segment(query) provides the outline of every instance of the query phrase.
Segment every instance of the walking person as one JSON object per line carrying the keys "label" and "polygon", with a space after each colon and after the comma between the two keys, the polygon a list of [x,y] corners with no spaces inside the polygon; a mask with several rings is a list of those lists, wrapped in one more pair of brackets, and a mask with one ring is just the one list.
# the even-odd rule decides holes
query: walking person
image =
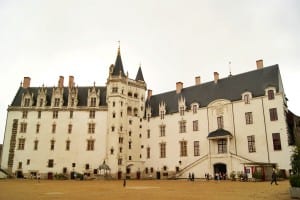
{"label": "walking person", "polygon": [[273,168],[272,175],[271,185],[272,185],[274,181],[275,185],[279,185],[277,183],[277,177],[276,173],[275,168]]}

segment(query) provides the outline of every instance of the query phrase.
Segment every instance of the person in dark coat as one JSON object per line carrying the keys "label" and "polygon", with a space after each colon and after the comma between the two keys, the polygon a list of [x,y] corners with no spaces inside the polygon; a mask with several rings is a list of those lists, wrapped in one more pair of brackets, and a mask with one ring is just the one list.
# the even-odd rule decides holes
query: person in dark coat
{"label": "person in dark coat", "polygon": [[277,183],[277,177],[276,173],[275,168],[273,168],[272,175],[271,185],[272,185],[274,181],[275,185],[279,185]]}

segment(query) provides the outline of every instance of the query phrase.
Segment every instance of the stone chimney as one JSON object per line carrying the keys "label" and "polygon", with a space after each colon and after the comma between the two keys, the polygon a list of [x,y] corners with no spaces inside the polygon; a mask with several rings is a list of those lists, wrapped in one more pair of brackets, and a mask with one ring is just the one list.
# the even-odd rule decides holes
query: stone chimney
{"label": "stone chimney", "polygon": [[64,86],[64,77],[63,76],[59,76],[58,86],[59,88],[63,88]]}
{"label": "stone chimney", "polygon": [[183,88],[183,83],[181,82],[177,82],[176,85],[176,94],[182,93],[181,92],[181,91]]}
{"label": "stone chimney", "polygon": [[30,77],[24,77],[23,82],[23,88],[25,88],[25,89],[30,87],[30,83],[31,79]]}
{"label": "stone chimney", "polygon": [[201,80],[200,76],[196,76],[198,77],[195,77],[195,85],[200,85],[201,84]]}
{"label": "stone chimney", "polygon": [[256,63],[257,69],[262,69],[263,67],[263,60],[261,59],[259,60],[257,60]]}
{"label": "stone chimney", "polygon": [[151,97],[152,95],[152,90],[148,89],[147,97],[148,101]]}
{"label": "stone chimney", "polygon": [[70,88],[74,87],[74,76],[69,76],[69,82],[68,87]]}
{"label": "stone chimney", "polygon": [[218,72],[214,72],[214,82],[217,83],[219,79],[219,73]]}

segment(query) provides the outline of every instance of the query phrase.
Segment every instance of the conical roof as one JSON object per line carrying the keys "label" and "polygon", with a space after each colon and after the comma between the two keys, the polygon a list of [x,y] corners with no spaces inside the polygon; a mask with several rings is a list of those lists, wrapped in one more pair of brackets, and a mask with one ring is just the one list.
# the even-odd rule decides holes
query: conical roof
{"label": "conical roof", "polygon": [[121,76],[125,77],[125,75],[124,71],[121,57],[120,52],[120,48],[118,48],[118,52],[117,56],[113,70],[112,75],[115,76],[119,76],[121,72]]}

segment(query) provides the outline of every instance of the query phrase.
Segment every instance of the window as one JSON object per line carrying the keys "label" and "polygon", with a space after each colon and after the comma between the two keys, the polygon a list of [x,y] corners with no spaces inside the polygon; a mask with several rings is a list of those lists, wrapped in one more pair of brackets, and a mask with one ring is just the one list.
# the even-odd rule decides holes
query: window
{"label": "window", "polygon": [[118,161],[118,165],[122,165],[122,158],[119,158]]}
{"label": "window", "polygon": [[132,141],[129,141],[128,144],[128,148],[131,149],[132,147]]}
{"label": "window", "polygon": [[50,143],[50,150],[52,150],[53,152],[55,145],[55,140],[51,140]]}
{"label": "window", "polygon": [[218,140],[218,152],[219,154],[223,153],[227,153],[227,143],[226,139],[222,139]]}
{"label": "window", "polygon": [[186,122],[187,121],[183,120],[179,122],[179,133],[185,133],[186,131]]}
{"label": "window", "polygon": [[150,114],[148,112],[147,116],[147,120],[149,123],[150,119]]}
{"label": "window", "polygon": [[118,92],[118,88],[117,87],[113,87],[112,89],[112,93],[117,93]]}
{"label": "window", "polygon": [[268,100],[270,100],[274,99],[274,90],[269,90],[267,91],[268,95]]}
{"label": "window", "polygon": [[129,155],[128,158],[128,160],[132,160],[132,156]]}
{"label": "window", "polygon": [[70,111],[69,116],[70,119],[74,118],[73,117],[73,111]]}
{"label": "window", "polygon": [[53,111],[53,119],[57,119],[58,117],[58,111],[56,110],[57,111]]}
{"label": "window", "polygon": [[91,110],[90,109],[89,118],[94,119],[95,117],[95,110]]}
{"label": "window", "polygon": [[281,149],[281,144],[280,133],[273,133],[272,136],[273,142],[273,146],[274,150],[281,150],[282,148]]}
{"label": "window", "polygon": [[40,131],[40,124],[36,124],[36,133],[39,133]]}
{"label": "window", "polygon": [[20,128],[20,133],[26,133],[27,129],[27,123],[22,122]]}
{"label": "window", "polygon": [[96,107],[96,97],[91,97],[90,102],[90,106],[92,107]]}
{"label": "window", "polygon": [[224,128],[223,116],[219,116],[218,118],[217,116],[217,121],[218,129]]}
{"label": "window", "polygon": [[89,170],[90,167],[89,164],[86,164],[85,167],[86,170]]}
{"label": "window", "polygon": [[52,124],[52,133],[55,133],[56,131],[56,124]]}
{"label": "window", "polygon": [[93,151],[94,149],[94,140],[87,140],[87,151]]}
{"label": "window", "polygon": [[184,106],[180,106],[180,116],[184,116]]}
{"label": "window", "polygon": [[19,162],[18,165],[18,169],[22,169],[22,162]]}
{"label": "window", "polygon": [[187,141],[180,141],[180,156],[182,157],[186,157],[187,155]]}
{"label": "window", "polygon": [[194,156],[200,156],[200,146],[199,141],[194,141]]}
{"label": "window", "polygon": [[26,119],[28,115],[28,111],[26,110],[27,111],[23,111],[22,116],[23,119]]}
{"label": "window", "polygon": [[39,107],[42,107],[44,103],[44,99],[42,98],[40,98],[39,105]]}
{"label": "window", "polygon": [[196,114],[197,112],[197,110],[198,106],[196,105],[194,105],[192,106],[193,114]]}
{"label": "window", "polygon": [[38,119],[42,118],[41,117],[41,111],[38,111]]}
{"label": "window", "polygon": [[253,121],[252,112],[246,112],[245,115],[246,124],[253,124]]}
{"label": "window", "polygon": [[119,144],[123,144],[123,137],[119,137]]}
{"label": "window", "polygon": [[30,159],[27,159],[27,163],[25,164],[30,165]]}
{"label": "window", "polygon": [[111,128],[112,133],[113,131],[114,133],[115,128],[113,125]]}
{"label": "window", "polygon": [[165,136],[165,127],[167,126],[163,125],[160,125],[160,135],[161,137]]}
{"label": "window", "polygon": [[160,143],[160,158],[166,158],[166,143]]}
{"label": "window", "polygon": [[49,168],[53,168],[54,164],[54,160],[53,159],[49,159],[48,162],[48,166]]}
{"label": "window", "polygon": [[25,98],[24,101],[24,107],[29,107],[30,105],[30,98]]}
{"label": "window", "polygon": [[150,129],[147,129],[147,138],[150,138]]}
{"label": "window", "polygon": [[198,120],[194,120],[193,123],[193,131],[198,131]]}
{"label": "window", "polygon": [[54,107],[59,107],[60,103],[60,98],[55,98],[54,103]]}
{"label": "window", "polygon": [[273,108],[269,109],[270,116],[270,120],[273,121],[274,121],[278,120],[277,111],[277,109],[276,108]]}
{"label": "window", "polygon": [[255,136],[253,135],[249,136],[247,136],[248,144],[248,149],[249,153],[256,152],[255,143]]}
{"label": "window", "polygon": [[75,99],[73,98],[71,98],[71,106],[73,107],[75,104]]}
{"label": "window", "polygon": [[39,142],[40,141],[36,140],[34,142],[34,149],[35,151],[38,150],[38,146]]}
{"label": "window", "polygon": [[18,150],[24,150],[25,148],[25,138],[20,138],[18,141]]}
{"label": "window", "polygon": [[250,104],[250,99],[249,94],[245,94],[244,96],[244,100],[245,104]]}
{"label": "window", "polygon": [[160,111],[160,119],[164,119],[165,113],[164,111]]}
{"label": "window", "polygon": [[147,147],[147,159],[150,159],[150,147]]}
{"label": "window", "polygon": [[95,133],[95,123],[89,123],[88,126],[88,133]]}
{"label": "window", "polygon": [[69,124],[68,127],[68,133],[71,134],[72,132],[72,124]]}
{"label": "window", "polygon": [[113,107],[115,107],[115,102],[113,102]]}
{"label": "window", "polygon": [[67,140],[66,143],[66,151],[69,151],[70,149],[70,140]]}

